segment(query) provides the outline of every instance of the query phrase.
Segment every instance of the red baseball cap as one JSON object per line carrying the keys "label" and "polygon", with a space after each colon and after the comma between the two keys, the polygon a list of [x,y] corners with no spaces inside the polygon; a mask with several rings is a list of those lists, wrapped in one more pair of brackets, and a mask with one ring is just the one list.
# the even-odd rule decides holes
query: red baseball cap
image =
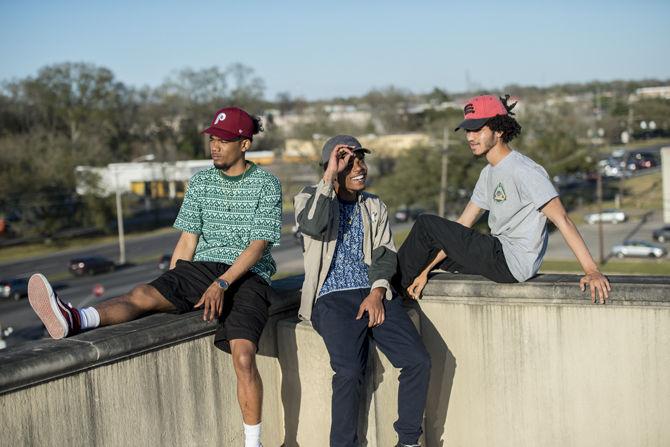
{"label": "red baseball cap", "polygon": [[241,138],[247,138],[251,140],[254,134],[254,123],[252,118],[248,113],[241,109],[236,107],[227,107],[217,111],[209,127],[201,132],[203,133],[213,135],[225,140],[235,140]]}
{"label": "red baseball cap", "polygon": [[482,127],[492,118],[498,115],[508,115],[508,111],[498,96],[488,95],[483,95],[469,99],[464,108],[464,119],[455,130],[462,128],[468,130],[476,130]]}

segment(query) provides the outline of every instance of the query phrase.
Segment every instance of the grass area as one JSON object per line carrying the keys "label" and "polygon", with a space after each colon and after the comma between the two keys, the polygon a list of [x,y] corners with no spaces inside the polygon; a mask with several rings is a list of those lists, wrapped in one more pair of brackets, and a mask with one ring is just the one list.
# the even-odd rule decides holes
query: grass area
{"label": "grass area", "polygon": [[[625,145],[625,148],[629,150],[632,149],[642,149],[657,145],[670,145],[670,140],[665,138],[657,138],[653,139],[634,141]],[[620,147],[620,145],[615,146],[608,147],[610,152],[614,149]]]}
{"label": "grass area", "polygon": [[411,229],[401,230],[403,231],[394,232],[393,235],[394,241],[396,248],[399,248],[402,244],[408,235],[410,230]]}
{"label": "grass area", "polygon": [[[662,172],[655,172],[653,173],[625,179],[623,181],[624,194],[621,203],[621,207],[631,219],[636,219],[640,217],[649,210],[658,210],[662,209],[663,196],[662,187]],[[570,216],[574,222],[579,223],[584,222],[584,215],[593,212],[597,212],[597,204],[593,203],[570,212]],[[617,207],[614,200],[604,201],[602,205],[603,209],[612,208]]]}
{"label": "grass area", "polygon": [[[617,259],[609,261],[601,267],[601,271],[605,274],[613,275],[615,274],[638,275],[670,275],[670,263],[667,259],[659,260],[650,260],[646,259],[632,260],[621,260]],[[539,273],[572,273],[581,274],[583,273],[578,262],[570,260],[556,260],[547,259],[543,263]]]}
{"label": "grass area", "polygon": [[301,271],[296,271],[290,272],[278,272],[272,277],[272,281],[277,281],[285,278],[294,276],[301,275],[305,272]]}

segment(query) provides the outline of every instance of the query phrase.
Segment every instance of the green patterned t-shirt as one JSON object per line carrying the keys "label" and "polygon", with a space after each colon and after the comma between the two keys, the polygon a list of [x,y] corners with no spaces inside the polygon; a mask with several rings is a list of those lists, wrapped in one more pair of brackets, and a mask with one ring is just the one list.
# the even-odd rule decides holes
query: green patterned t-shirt
{"label": "green patterned t-shirt", "polygon": [[198,172],[191,178],[174,227],[180,230],[200,235],[193,261],[211,261],[232,264],[252,240],[264,240],[269,242],[261,258],[251,269],[270,284],[270,278],[276,271],[276,265],[271,255],[270,247],[279,245],[282,213],[281,186],[277,177],[249,162],[250,166],[245,173],[238,176],[227,176],[214,167]]}

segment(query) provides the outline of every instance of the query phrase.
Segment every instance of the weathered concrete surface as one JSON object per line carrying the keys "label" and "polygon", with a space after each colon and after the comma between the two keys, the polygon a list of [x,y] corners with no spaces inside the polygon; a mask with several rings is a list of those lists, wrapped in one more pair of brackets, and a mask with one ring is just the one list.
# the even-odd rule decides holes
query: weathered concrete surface
{"label": "weathered concrete surface", "polygon": [[613,302],[605,306],[591,304],[577,288],[576,277],[544,277],[526,284],[494,285],[480,278],[443,274],[430,281],[422,301],[422,335],[433,360],[433,366],[427,413],[427,446],[470,446],[656,446],[670,446],[670,374],[670,281],[666,278],[613,278]]}
{"label": "weathered concrete surface", "polygon": [[[0,445],[16,446],[89,445],[120,446],[136,445],[157,446],[214,446],[243,444],[242,421],[236,395],[236,379],[230,356],[214,347],[211,336],[218,326],[214,323],[203,323],[200,311],[183,315],[155,315],[113,327],[102,328],[63,340],[43,340],[0,353]],[[278,389],[281,377],[277,353],[276,325],[279,320],[295,315],[298,303],[296,291],[301,278],[291,278],[275,283],[280,299],[270,307],[271,316],[259,343],[258,367],[266,390],[263,403],[263,438],[267,446],[280,445],[275,441],[283,438],[283,410]]]}
{"label": "weathered concrete surface", "polygon": [[[664,447],[670,445],[670,312],[670,278],[611,277],[613,288],[611,304],[595,306],[577,287],[578,277],[571,275],[545,275],[524,284],[498,285],[477,277],[443,274],[432,277],[418,306],[422,337],[431,355],[433,368],[425,421],[425,446],[522,446],[575,447],[606,446]],[[241,419],[235,393],[235,375],[228,355],[214,348],[210,337],[216,326],[201,323],[199,313],[181,316],[159,315],[111,328],[104,328],[63,341],[42,341],[0,354],[0,445],[211,446],[242,445]],[[326,445],[330,420],[330,382],[332,374],[323,342],[308,323],[296,324],[295,315],[300,277],[285,282],[284,299],[264,333],[258,363],[264,383],[263,443],[266,447]],[[362,414],[362,432],[369,446],[393,446],[398,373],[383,356],[373,351]]]}

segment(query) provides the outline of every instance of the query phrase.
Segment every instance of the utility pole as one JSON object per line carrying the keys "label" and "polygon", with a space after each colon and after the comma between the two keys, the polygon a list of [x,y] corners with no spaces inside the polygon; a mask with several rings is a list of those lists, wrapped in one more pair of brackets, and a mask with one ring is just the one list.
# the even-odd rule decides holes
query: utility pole
{"label": "utility pole", "polygon": [[602,215],[603,211],[602,206],[602,174],[598,170],[597,177],[597,205],[599,218],[598,221],[598,228],[599,250],[599,264],[600,266],[604,265],[605,261],[604,252],[604,241],[603,228]]}
{"label": "utility pole", "polygon": [[443,136],[443,144],[441,162],[441,179],[439,200],[438,207],[438,213],[440,217],[446,218],[447,186],[448,160],[448,128],[445,126]]}
{"label": "utility pole", "polygon": [[[596,191],[597,197],[598,226],[599,256],[599,265],[601,266],[605,263],[604,250],[604,241],[602,215],[603,211],[602,206],[602,174],[597,164],[596,165],[597,179]],[[598,139],[596,145],[596,163],[599,161],[600,155],[600,151],[599,151],[601,142],[600,138],[602,138],[600,124],[602,116],[600,93],[598,88],[596,91],[596,105],[597,109],[596,122],[596,135],[598,135]]]}

